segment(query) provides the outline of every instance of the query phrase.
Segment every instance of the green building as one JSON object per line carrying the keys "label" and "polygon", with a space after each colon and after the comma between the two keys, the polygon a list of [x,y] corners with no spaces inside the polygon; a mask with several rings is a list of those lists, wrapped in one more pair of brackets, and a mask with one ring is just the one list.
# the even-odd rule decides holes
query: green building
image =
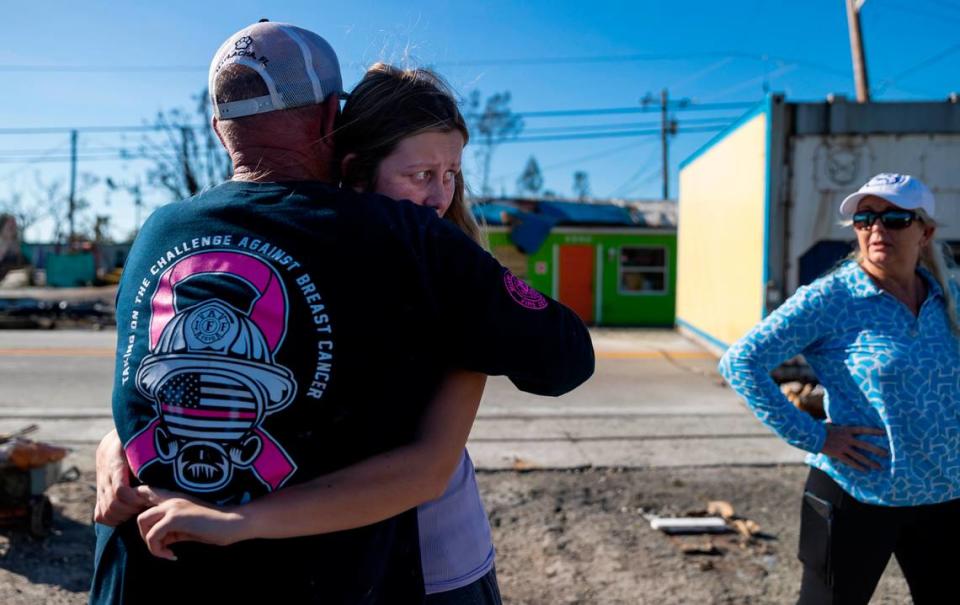
{"label": "green building", "polygon": [[675,318],[675,295],[677,251],[675,226],[649,226],[622,207],[605,204],[583,204],[543,201],[533,205],[528,201],[519,208],[499,203],[480,206],[477,214],[485,220],[490,249],[500,262],[532,286],[569,306],[588,324],[606,326],[673,326]]}

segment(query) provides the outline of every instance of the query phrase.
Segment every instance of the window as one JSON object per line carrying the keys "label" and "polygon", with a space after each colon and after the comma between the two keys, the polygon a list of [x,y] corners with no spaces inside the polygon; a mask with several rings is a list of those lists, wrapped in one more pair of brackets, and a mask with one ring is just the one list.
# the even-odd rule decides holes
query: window
{"label": "window", "polygon": [[619,291],[623,294],[656,294],[665,293],[667,289],[667,256],[666,249],[662,247],[647,247],[625,246],[620,248],[620,268]]}

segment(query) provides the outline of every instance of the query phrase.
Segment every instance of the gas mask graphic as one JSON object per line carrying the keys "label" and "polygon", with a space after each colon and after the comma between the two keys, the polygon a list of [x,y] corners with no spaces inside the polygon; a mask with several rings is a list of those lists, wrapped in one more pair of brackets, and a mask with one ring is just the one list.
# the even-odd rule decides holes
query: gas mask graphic
{"label": "gas mask graphic", "polygon": [[[136,372],[136,386],[143,395],[154,403],[157,417],[147,430],[127,445],[128,457],[141,458],[146,463],[157,461],[173,465],[174,481],[188,492],[213,492],[227,487],[237,469],[250,470],[271,490],[291,476],[296,467],[279,445],[262,428],[263,419],[289,405],[297,390],[291,371],[275,362],[273,353],[278,341],[272,319],[285,320],[285,301],[276,281],[266,280],[266,289],[258,289],[241,270],[251,273],[263,262],[240,253],[222,253],[212,259],[208,253],[196,255],[209,262],[217,259],[222,270],[225,260],[234,260],[235,281],[255,295],[251,305],[234,296],[230,302],[217,298],[198,301],[197,292],[208,292],[229,279],[222,271],[189,273],[179,279],[180,289],[171,284],[170,309],[161,308],[162,330],[152,331],[157,341]],[[254,317],[274,330],[272,344]],[[268,295],[272,295],[273,310],[257,306]],[[180,262],[163,275],[176,270]],[[216,279],[214,286],[204,283]]]}

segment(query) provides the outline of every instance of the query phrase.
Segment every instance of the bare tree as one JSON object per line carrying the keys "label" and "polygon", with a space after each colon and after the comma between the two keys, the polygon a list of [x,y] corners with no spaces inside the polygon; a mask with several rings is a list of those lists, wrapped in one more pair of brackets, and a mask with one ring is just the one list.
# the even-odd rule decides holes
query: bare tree
{"label": "bare tree", "polygon": [[576,171],[573,175],[573,190],[580,201],[586,200],[590,195],[590,186],[588,173],[584,171]]}
{"label": "bare tree", "polygon": [[26,240],[26,234],[31,227],[44,217],[45,211],[44,207],[35,201],[31,202],[25,201],[22,192],[16,191],[11,191],[6,199],[0,200],[0,215],[7,214],[13,216],[23,239]]}
{"label": "bare tree", "polygon": [[497,145],[510,138],[515,137],[522,131],[524,124],[522,118],[511,111],[509,107],[511,96],[509,92],[497,93],[487,98],[481,109],[480,91],[473,91],[468,102],[471,133],[480,140],[480,146],[479,154],[483,162],[483,178],[481,191],[483,196],[490,197],[492,193],[489,182],[490,167],[493,153]]}
{"label": "bare tree", "polygon": [[88,238],[95,243],[99,244],[108,243],[114,243],[110,234],[111,226],[111,216],[98,214],[94,218],[91,228],[91,232]]}
{"label": "bare tree", "polygon": [[530,156],[523,171],[517,181],[518,194],[526,194],[534,196],[543,188],[544,180],[540,167],[534,156]]}
{"label": "bare tree", "polygon": [[148,185],[170,192],[172,199],[183,199],[194,195],[229,178],[231,171],[231,162],[213,130],[207,92],[204,91],[192,97],[196,104],[193,113],[179,108],[158,112],[154,122],[158,132],[145,135],[137,151],[137,156],[153,160],[153,166],[148,169],[146,176]]}
{"label": "bare tree", "polygon": [[[60,244],[70,244],[69,239],[69,195],[62,180],[44,181],[38,172],[35,176],[35,196],[37,205],[42,209],[43,215],[50,219],[53,225],[53,242]],[[76,188],[74,206],[74,212],[75,220],[82,222],[87,218],[82,215],[90,206],[89,200],[84,195],[100,181],[97,176],[82,172],[79,176],[79,182]]]}
{"label": "bare tree", "polygon": [[[132,241],[138,233],[142,223],[142,214],[144,207],[143,183],[139,177],[132,181],[123,181],[110,177],[106,177],[105,182],[110,193],[119,191],[127,194],[131,199],[135,209],[134,220],[134,228],[126,241]],[[107,201],[107,205],[110,205],[110,197],[108,194]]]}

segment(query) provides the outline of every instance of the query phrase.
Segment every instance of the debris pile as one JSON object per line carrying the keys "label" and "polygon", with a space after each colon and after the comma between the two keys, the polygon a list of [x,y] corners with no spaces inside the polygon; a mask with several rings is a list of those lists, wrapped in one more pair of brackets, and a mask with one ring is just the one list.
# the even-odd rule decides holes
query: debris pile
{"label": "debris pile", "polygon": [[781,392],[799,409],[818,419],[825,419],[824,400],[825,392],[822,385],[805,382],[792,381],[780,384]]}
{"label": "debris pile", "polygon": [[37,430],[37,425],[31,425],[14,433],[0,436],[0,523],[7,525],[25,525],[34,536],[41,537],[48,535],[52,527],[53,513],[52,505],[45,492],[48,487],[61,480],[61,462],[69,450],[52,445],[28,439],[24,436]]}
{"label": "debris pile", "polygon": [[87,325],[98,328],[115,324],[115,312],[113,306],[98,300],[44,300],[33,298],[0,298],[0,328],[15,328],[26,329],[68,327]]}
{"label": "debris pile", "polygon": [[708,502],[706,509],[691,511],[680,517],[660,517],[652,515],[645,515],[653,529],[658,530],[668,535],[679,551],[686,555],[721,556],[731,548],[751,549],[763,555],[768,551],[765,542],[776,538],[761,532],[760,527],[755,521],[735,515],[734,507],[728,502],[718,500]]}

